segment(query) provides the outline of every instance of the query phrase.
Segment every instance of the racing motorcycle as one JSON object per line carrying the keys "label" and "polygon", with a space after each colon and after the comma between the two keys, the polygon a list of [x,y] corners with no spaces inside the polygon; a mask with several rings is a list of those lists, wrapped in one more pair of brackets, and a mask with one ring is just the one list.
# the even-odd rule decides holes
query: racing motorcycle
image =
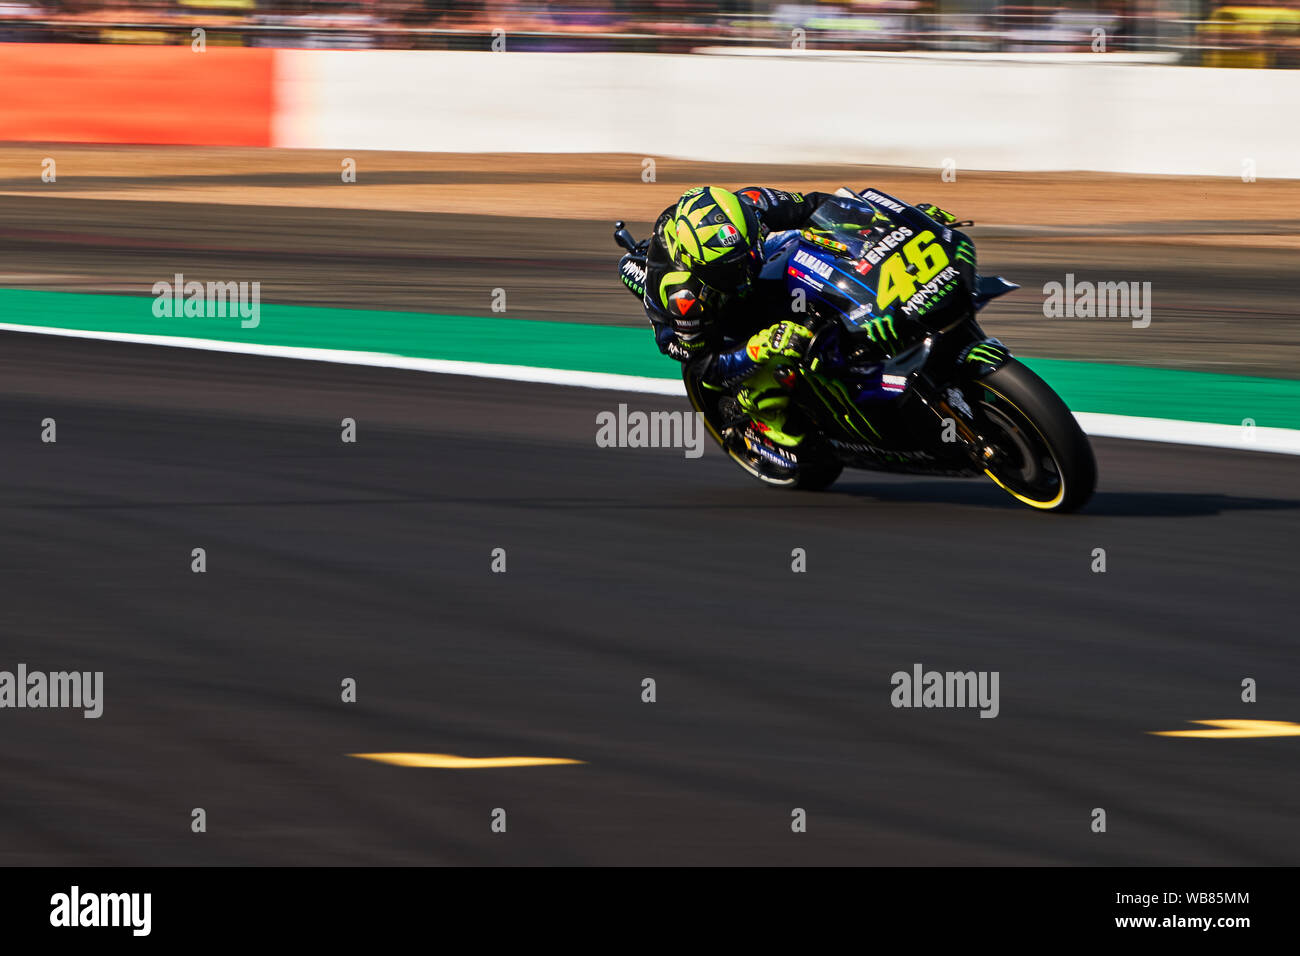
{"label": "racing motorcycle", "polygon": [[[682,366],[686,393],[714,440],[739,467],[767,485],[819,490],[829,487],[846,467],[900,473],[962,477],[985,476],[1022,503],[1045,512],[1070,512],[1086,504],[1095,489],[1096,467],[1091,445],[1067,406],[1047,384],[981,329],[975,317],[991,300],[1020,287],[1000,277],[977,275],[974,243],[960,228],[970,222],[944,223],[916,207],[879,191],[841,189],[815,211],[805,229],[769,235],[763,245],[764,264],[756,284],[783,283],[785,293],[804,310],[798,320],[815,334],[788,377],[792,411],[800,415],[806,429],[793,469],[782,451],[752,437],[749,418],[731,393],[705,386],[692,363]],[[637,243],[620,221],[613,237],[626,251],[619,264],[620,276],[635,295],[643,294],[648,238]],[[899,337],[887,351],[867,328],[878,320],[888,321]]]}

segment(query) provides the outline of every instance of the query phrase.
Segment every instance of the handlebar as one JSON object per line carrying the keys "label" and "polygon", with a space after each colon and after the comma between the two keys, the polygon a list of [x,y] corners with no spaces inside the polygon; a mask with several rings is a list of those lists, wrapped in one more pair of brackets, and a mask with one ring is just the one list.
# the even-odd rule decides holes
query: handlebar
{"label": "handlebar", "polygon": [[637,244],[625,226],[625,222],[620,220],[615,223],[613,237],[616,242],[627,251],[634,253],[637,251]]}

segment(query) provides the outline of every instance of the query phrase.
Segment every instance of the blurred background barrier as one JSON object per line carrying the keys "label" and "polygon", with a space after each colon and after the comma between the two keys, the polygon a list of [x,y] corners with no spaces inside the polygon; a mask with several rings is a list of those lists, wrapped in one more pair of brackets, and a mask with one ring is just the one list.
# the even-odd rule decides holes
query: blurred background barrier
{"label": "blurred background barrier", "polygon": [[236,48],[222,50],[219,55],[196,55],[182,47],[0,43],[0,81],[6,94],[0,98],[0,139],[16,141],[271,146],[274,51]]}
{"label": "blurred background barrier", "polygon": [[807,50],[822,53],[871,51],[1022,55],[1089,53],[1159,54],[1161,61],[1228,67],[1300,67],[1300,0],[1225,3],[1208,0],[1054,0],[1006,3],[993,0],[690,0],[11,0],[0,4],[0,40],[190,45],[195,27],[204,29],[208,44],[260,47],[688,53],[706,48]]}
{"label": "blurred background barrier", "polygon": [[0,103],[0,139],[23,141],[250,145],[337,149],[454,152],[618,153],[724,162],[837,163],[959,169],[1054,170],[1300,178],[1300,129],[1291,121],[1300,100],[1300,71],[926,59],[644,54],[269,50],[215,47],[201,54],[167,46],[0,44],[0,68],[7,95]]}
{"label": "blurred background barrier", "polygon": [[1163,174],[1242,175],[1245,160],[1259,177],[1300,177],[1300,129],[1285,120],[1300,103],[1300,72],[993,62],[623,54],[535,54],[282,51],[277,62],[276,144],[301,147],[482,152],[626,153],[725,162],[844,163],[939,168],[949,159],[957,169],[1082,170]]}

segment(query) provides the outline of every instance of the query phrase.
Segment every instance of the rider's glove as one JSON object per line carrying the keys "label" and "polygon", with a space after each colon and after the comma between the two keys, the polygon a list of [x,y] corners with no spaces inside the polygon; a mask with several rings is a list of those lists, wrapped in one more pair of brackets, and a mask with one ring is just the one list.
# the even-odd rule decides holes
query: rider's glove
{"label": "rider's glove", "polygon": [[949,225],[957,221],[957,217],[953,214],[943,209],[932,203],[922,203],[917,206],[918,209],[931,218],[946,225]]}
{"label": "rider's glove", "polygon": [[797,359],[802,356],[812,338],[812,332],[805,327],[794,322],[786,321],[768,328],[752,336],[747,343],[746,352],[750,359],[759,364],[763,364],[775,356]]}

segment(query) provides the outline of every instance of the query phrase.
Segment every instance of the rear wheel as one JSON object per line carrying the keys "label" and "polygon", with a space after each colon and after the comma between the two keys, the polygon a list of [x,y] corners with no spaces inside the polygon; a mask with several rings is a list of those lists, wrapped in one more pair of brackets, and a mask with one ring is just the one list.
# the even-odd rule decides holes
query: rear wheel
{"label": "rear wheel", "polygon": [[1058,512],[1075,511],[1089,500],[1095,490],[1096,466],[1090,443],[1067,406],[1043,380],[1022,364],[1013,359],[972,385],[982,432],[986,440],[984,474],[1018,500],[1038,510]]}
{"label": "rear wheel", "polygon": [[840,476],[844,467],[842,463],[828,454],[816,457],[813,461],[802,463],[799,472],[795,487],[801,490],[812,491],[820,491],[829,488]]}
{"label": "rear wheel", "polygon": [[700,413],[710,434],[731,460],[753,477],[769,486],[818,491],[829,487],[841,474],[844,466],[827,451],[819,450],[811,437],[805,440],[798,451],[799,465],[793,474],[748,445],[743,434],[749,418],[735,408],[735,400],[725,392],[705,388],[697,376],[684,368],[683,377],[688,397],[693,408]]}

